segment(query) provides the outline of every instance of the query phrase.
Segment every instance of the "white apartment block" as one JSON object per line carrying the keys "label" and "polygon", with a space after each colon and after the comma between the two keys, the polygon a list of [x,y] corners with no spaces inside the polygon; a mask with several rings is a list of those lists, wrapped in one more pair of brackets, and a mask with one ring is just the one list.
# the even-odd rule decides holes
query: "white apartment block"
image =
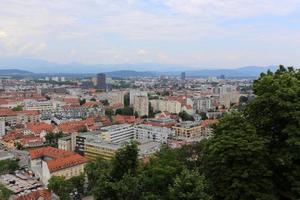
{"label": "white apartment block", "polygon": [[114,125],[101,128],[100,139],[107,142],[116,143],[120,143],[127,142],[131,140],[136,140],[143,144],[149,142],[167,143],[168,138],[170,138],[174,133],[174,131],[168,128],[164,127],[159,127],[148,125],[143,124],[132,126],[134,125],[126,124],[121,124],[119,125]]}
{"label": "white apartment block", "polygon": [[133,108],[134,112],[137,112],[139,116],[143,116],[147,115],[148,117],[149,111],[149,103],[148,96],[134,96],[133,103]]}
{"label": "white apartment block", "polygon": [[202,96],[195,96],[193,99],[193,109],[196,111],[202,112],[206,112],[211,109],[213,108],[212,103],[212,99],[210,97]]}
{"label": "white apartment block", "polygon": [[154,142],[163,143],[167,143],[168,138],[172,136],[173,134],[172,130],[168,128],[164,127],[159,127],[148,125],[140,124],[142,125],[136,125],[134,128],[134,139],[135,139],[141,143]]}
{"label": "white apartment block", "polygon": [[110,105],[119,104],[123,104],[124,102],[124,93],[126,92],[122,91],[113,91],[111,92],[102,93],[98,95],[97,94],[97,98],[101,100],[108,100],[108,101]]}
{"label": "white apartment block", "polygon": [[133,105],[134,104],[134,100],[135,96],[142,96],[146,97],[148,96],[148,92],[144,91],[136,90],[130,90],[129,96],[130,94],[130,100],[129,98],[130,102],[130,105]]}
{"label": "white apartment block", "polygon": [[150,100],[151,106],[153,107],[154,111],[159,111],[164,112],[162,111],[167,111],[171,113],[175,113],[178,114],[181,110],[181,103],[177,101],[160,100]]}
{"label": "white apartment block", "polygon": [[110,126],[102,127],[100,131],[101,131],[101,135],[100,136],[102,140],[114,143],[120,143],[132,140],[133,138],[134,140],[134,135],[133,126],[129,124],[122,124],[120,125],[114,125]]}
{"label": "white apartment block", "polygon": [[53,103],[50,101],[41,101],[33,100],[29,99],[31,100],[24,100],[25,106],[24,105],[25,110],[49,110],[53,109]]}

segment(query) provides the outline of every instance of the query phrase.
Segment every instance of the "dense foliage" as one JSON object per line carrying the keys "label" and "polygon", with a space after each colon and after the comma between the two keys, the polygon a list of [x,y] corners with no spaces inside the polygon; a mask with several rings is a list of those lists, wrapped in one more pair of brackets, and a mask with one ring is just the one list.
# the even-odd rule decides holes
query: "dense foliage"
{"label": "dense foliage", "polygon": [[57,148],[58,146],[58,140],[63,137],[66,136],[61,132],[55,133],[51,132],[49,133],[47,133],[46,137],[45,135],[46,142],[45,140],[45,145],[50,146]]}
{"label": "dense foliage", "polygon": [[2,185],[0,183],[0,199],[3,200],[8,200],[12,193],[12,192]]}
{"label": "dense foliage", "polygon": [[67,200],[71,199],[70,196],[70,194],[77,192],[79,194],[84,194],[84,183],[85,181],[84,174],[79,175],[81,176],[75,176],[67,180],[63,177],[57,176],[52,176],[49,180],[48,187],[50,191],[52,191],[59,196],[61,200]]}
{"label": "dense foliage", "polygon": [[186,111],[183,111],[178,114],[180,118],[184,121],[194,121],[194,120],[193,116],[188,114]]}
{"label": "dense foliage", "polygon": [[0,174],[3,174],[15,171],[16,170],[19,168],[18,161],[18,160],[7,159],[5,160],[1,160],[0,163]]}

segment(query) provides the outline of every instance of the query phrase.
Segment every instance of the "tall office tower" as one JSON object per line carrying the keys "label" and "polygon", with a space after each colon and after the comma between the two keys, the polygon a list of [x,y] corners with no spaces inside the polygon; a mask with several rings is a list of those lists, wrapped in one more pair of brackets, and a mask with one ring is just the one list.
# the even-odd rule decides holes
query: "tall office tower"
{"label": "tall office tower", "polygon": [[182,72],[181,75],[181,80],[184,81],[186,77],[186,73],[184,72]]}
{"label": "tall office tower", "polygon": [[225,75],[220,75],[220,79],[225,80],[226,79]]}
{"label": "tall office tower", "polygon": [[97,75],[97,89],[105,90],[106,88],[106,75],[104,73],[100,73],[98,74]]}

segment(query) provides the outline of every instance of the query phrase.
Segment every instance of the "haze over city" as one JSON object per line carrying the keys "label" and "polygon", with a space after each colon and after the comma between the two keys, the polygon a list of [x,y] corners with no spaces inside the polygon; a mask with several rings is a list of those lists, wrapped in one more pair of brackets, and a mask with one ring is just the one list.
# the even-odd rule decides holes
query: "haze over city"
{"label": "haze over city", "polygon": [[[95,72],[95,64],[120,64],[111,69],[116,70],[128,69],[129,64],[136,64],[132,68],[139,71],[154,70],[166,71],[177,69],[191,70],[219,68],[236,68],[246,66],[266,66],[282,64],[289,65],[299,65],[300,27],[300,4],[298,0],[288,0],[284,1],[274,0],[253,0],[247,1],[237,0],[227,1],[217,0],[213,1],[205,0],[168,0],[164,1],[152,0],[111,0],[81,0],[70,1],[66,0],[44,1],[32,0],[28,1],[18,0],[2,0],[0,8],[0,68],[13,68],[42,71],[43,66],[35,65],[38,61],[60,64],[73,63],[68,65],[70,72],[74,72],[72,65],[86,64],[88,70]],[[33,59],[27,63],[21,61],[25,58]],[[38,66],[30,69],[30,65]]]}

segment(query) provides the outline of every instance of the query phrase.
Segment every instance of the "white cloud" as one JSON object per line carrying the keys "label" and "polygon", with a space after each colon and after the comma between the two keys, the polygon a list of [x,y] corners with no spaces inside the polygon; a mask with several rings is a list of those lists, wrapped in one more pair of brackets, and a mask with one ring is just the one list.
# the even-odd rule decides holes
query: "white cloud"
{"label": "white cloud", "polygon": [[282,15],[290,13],[296,9],[300,2],[297,0],[287,0],[283,1],[279,0],[221,0],[165,0],[165,4],[176,11],[186,14],[208,17],[208,16],[215,17],[249,17],[253,16],[271,14],[278,15]]}
{"label": "white cloud", "polygon": [[[157,62],[196,65],[206,64],[215,65],[243,64],[257,58],[261,59],[262,63],[282,60],[277,58],[282,54],[275,50],[269,50],[275,55],[262,58],[260,48],[265,48],[269,45],[281,46],[292,47],[299,45],[299,29],[275,30],[281,26],[269,28],[267,24],[262,28],[252,24],[239,25],[234,29],[221,24],[226,20],[249,18],[266,15],[275,16],[283,16],[299,10],[299,0],[176,0],[151,0],[147,1],[131,0],[53,0],[49,1],[31,0],[1,0],[0,13],[0,32],[1,54],[5,56],[24,56],[31,55],[55,61],[64,62],[73,61],[87,63]],[[256,52],[247,53],[244,49],[246,45],[257,45],[253,49],[257,48]],[[243,42],[229,44],[221,44],[237,38]],[[297,61],[293,54],[284,58]],[[205,44],[208,40],[213,42],[210,44]],[[219,40],[219,44],[213,40]]]}
{"label": "white cloud", "polygon": [[147,50],[143,49],[139,49],[137,53],[138,56],[147,56],[149,53]]}

